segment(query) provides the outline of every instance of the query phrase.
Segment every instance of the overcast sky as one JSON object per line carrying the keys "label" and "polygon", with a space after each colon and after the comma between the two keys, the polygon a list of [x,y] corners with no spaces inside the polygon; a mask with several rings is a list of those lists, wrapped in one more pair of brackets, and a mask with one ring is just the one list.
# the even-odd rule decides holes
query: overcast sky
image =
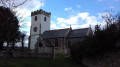
{"label": "overcast sky", "polygon": [[102,23],[101,18],[101,16],[107,14],[106,11],[108,11],[112,9],[113,11],[118,12],[120,11],[120,0],[28,0],[26,3],[18,8],[16,9],[19,10],[19,14],[20,12],[23,19],[24,17],[24,21],[20,21],[20,25],[22,26],[21,31],[23,31],[27,33],[27,35],[29,35],[31,23],[31,11],[33,11],[37,10],[42,9],[48,12],[51,12],[51,29],[55,29],[66,28],[70,27],[70,25],[71,25],[73,29],[84,28],[89,27],[90,23],[93,26],[97,24]]}

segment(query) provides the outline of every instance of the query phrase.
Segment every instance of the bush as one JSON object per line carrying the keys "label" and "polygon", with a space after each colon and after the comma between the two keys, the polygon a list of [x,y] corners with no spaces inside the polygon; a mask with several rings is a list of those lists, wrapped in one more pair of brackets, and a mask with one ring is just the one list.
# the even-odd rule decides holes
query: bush
{"label": "bush", "polygon": [[[83,57],[92,57],[98,55],[98,54],[97,50],[98,52],[97,44],[96,46],[92,38],[87,38],[85,39],[84,40],[74,44],[71,48],[70,53],[71,53],[71,57],[75,60],[80,61],[81,61]],[[78,59],[79,59],[80,60],[78,60]]]}

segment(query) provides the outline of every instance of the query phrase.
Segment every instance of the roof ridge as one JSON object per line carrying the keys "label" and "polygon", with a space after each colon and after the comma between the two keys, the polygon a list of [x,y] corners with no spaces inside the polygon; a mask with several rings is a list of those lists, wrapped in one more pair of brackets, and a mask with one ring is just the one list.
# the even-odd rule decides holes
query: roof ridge
{"label": "roof ridge", "polygon": [[62,29],[58,29],[50,30],[46,30],[46,33],[48,31],[52,31],[61,30],[70,29],[68,28],[64,28]]}

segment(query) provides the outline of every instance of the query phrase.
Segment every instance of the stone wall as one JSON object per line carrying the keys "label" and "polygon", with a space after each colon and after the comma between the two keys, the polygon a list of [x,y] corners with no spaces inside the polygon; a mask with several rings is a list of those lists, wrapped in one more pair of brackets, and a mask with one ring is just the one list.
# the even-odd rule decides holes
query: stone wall
{"label": "stone wall", "polygon": [[[54,47],[55,49],[55,53],[64,53],[64,49],[65,51],[66,49],[67,53],[70,53],[70,48],[68,48],[68,42],[70,41],[71,42],[71,46],[80,41],[86,38],[74,38],[68,39],[67,38],[66,43],[64,47],[64,39],[63,38],[59,38],[57,39],[58,43],[58,47]],[[50,43],[54,46],[55,46],[55,39],[49,39]]]}
{"label": "stone wall", "polygon": [[68,48],[68,42],[70,41],[71,42],[71,46],[75,45],[76,43],[81,41],[85,39],[86,38],[70,38],[72,39],[67,39],[67,44],[66,42],[67,46],[67,50],[69,54],[70,52],[70,48]]}
{"label": "stone wall", "polygon": [[22,52],[13,52],[11,57],[11,53],[7,52],[2,53],[4,52],[0,52],[0,57],[4,57],[5,55],[9,58],[53,58],[53,54],[51,53],[29,53],[27,52],[28,53]]}
{"label": "stone wall", "polygon": [[[54,47],[55,51],[55,53],[64,53],[64,44],[63,46],[64,43],[63,38],[59,38],[57,39],[58,43],[58,47]],[[55,39],[49,39],[50,43],[54,46],[55,46]]]}

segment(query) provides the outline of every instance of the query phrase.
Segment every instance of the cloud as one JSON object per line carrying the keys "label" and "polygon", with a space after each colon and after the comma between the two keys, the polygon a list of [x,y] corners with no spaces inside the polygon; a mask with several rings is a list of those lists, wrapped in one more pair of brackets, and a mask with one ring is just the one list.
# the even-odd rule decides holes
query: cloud
{"label": "cloud", "polygon": [[72,10],[72,7],[68,7],[70,8],[66,8],[63,10],[68,11]]}
{"label": "cloud", "polygon": [[60,28],[56,26],[58,25],[53,21],[51,21],[50,29],[52,30],[54,29],[58,29]]}
{"label": "cloud", "polygon": [[89,13],[87,12],[83,12],[85,13],[78,13],[78,15],[82,20],[86,20],[84,19],[88,18]]}
{"label": "cloud", "polygon": [[61,23],[72,24],[76,24],[78,20],[78,17],[70,17],[69,19],[61,18],[57,18],[57,22],[58,21],[57,23],[59,24]]}
{"label": "cloud", "polygon": [[[98,13],[98,17],[101,21],[101,28],[103,28],[106,24],[106,18],[110,17],[111,13],[107,12],[103,12],[105,13]],[[104,18],[103,19],[103,17],[104,17]]]}
{"label": "cloud", "polygon": [[63,23],[62,22],[61,27],[66,27],[67,25]]}
{"label": "cloud", "polygon": [[68,24],[77,24],[78,20],[78,17],[77,16],[73,16],[73,17],[68,18],[70,19],[65,19],[65,21],[64,22]]}
{"label": "cloud", "polygon": [[44,6],[45,2],[45,0],[28,0],[26,3],[21,6],[20,7],[24,9],[26,9],[32,11],[37,10]]}
{"label": "cloud", "polygon": [[[77,15],[73,16],[70,17],[66,19],[67,18],[63,18],[59,17],[57,19],[57,23],[55,25],[58,27],[57,25],[64,27],[65,28],[70,26],[68,25],[72,25],[73,30],[74,29],[79,28],[85,28],[90,26],[88,25],[97,25],[95,24],[99,23],[98,18],[94,16],[92,16],[87,12],[80,13],[80,11]],[[54,27],[55,27],[55,26],[54,25]]]}
{"label": "cloud", "polygon": [[98,13],[98,19],[103,19],[103,17],[108,16],[109,18],[110,14],[111,13],[105,12],[103,13]]}
{"label": "cloud", "polygon": [[81,28],[80,25],[71,25],[72,29],[76,29]]}
{"label": "cloud", "polygon": [[58,23],[60,23],[64,22],[65,19],[63,18],[57,18]]}
{"label": "cloud", "polygon": [[16,16],[18,16],[20,22],[21,22],[27,18],[25,17],[27,17],[31,15],[31,11],[26,9],[17,8],[13,10],[16,12]]}
{"label": "cloud", "polygon": [[31,25],[31,21],[27,21],[29,22],[26,22],[28,27],[32,26]]}

